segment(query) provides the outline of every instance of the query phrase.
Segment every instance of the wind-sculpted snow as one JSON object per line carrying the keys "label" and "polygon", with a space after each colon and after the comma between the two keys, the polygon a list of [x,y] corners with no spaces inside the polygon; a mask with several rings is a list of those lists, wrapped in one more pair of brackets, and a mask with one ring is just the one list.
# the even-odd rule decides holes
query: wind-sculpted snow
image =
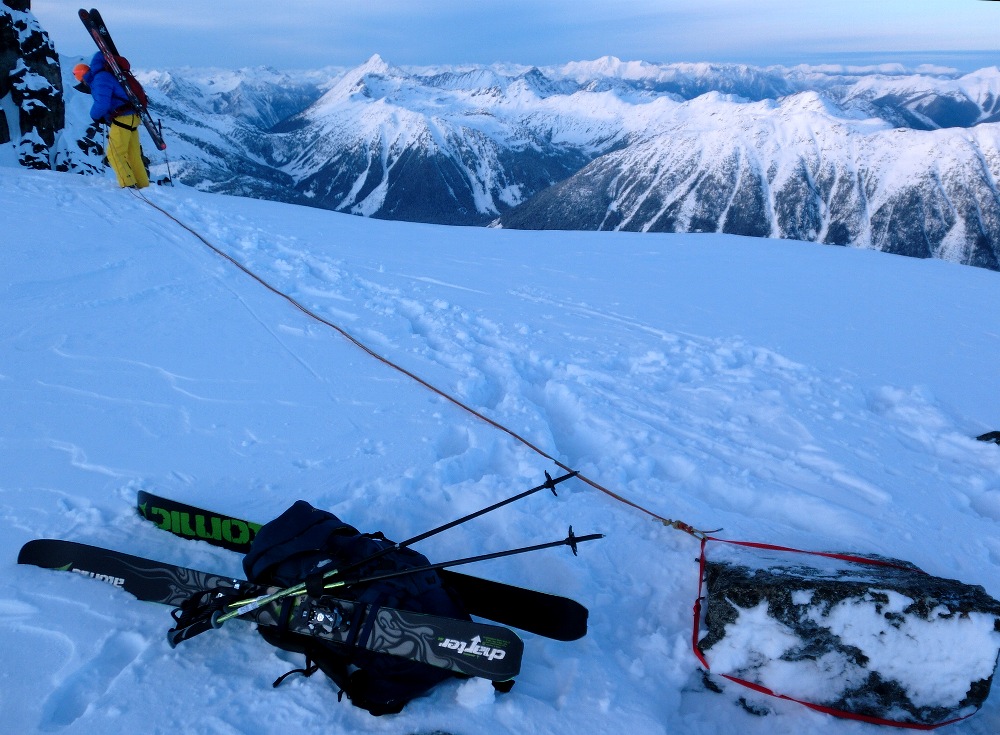
{"label": "wind-sculpted snow", "polygon": [[[0,547],[0,641],[10,675],[0,705],[0,720],[16,733],[191,732],[322,733],[482,733],[486,735],[648,734],[863,735],[871,726],[837,720],[702,674],[690,648],[692,603],[697,591],[697,542],[574,480],[418,544],[436,562],[562,538],[567,530],[607,534],[601,542],[474,565],[468,572],[573,597],[591,609],[589,635],[569,644],[526,635],[522,674],[506,696],[481,681],[450,681],[391,718],[375,718],[343,701],[322,675],[270,684],[304,659],[277,651],[236,620],[171,650],[165,639],[170,613],[88,578],[14,564],[18,550],[29,538],[60,537],[228,575],[241,574],[237,554],[177,538],[138,518],[134,505],[139,488],[266,522],[301,497],[363,529],[404,539],[538,485],[551,463],[382,365],[233,268],[184,230],[109,180],[0,167],[0,208],[31,215],[5,219],[0,292]],[[863,251],[727,235],[531,232],[376,221],[316,209],[209,194],[182,187],[151,187],[145,194],[274,284],[378,351],[519,432],[553,455],[645,507],[733,538],[891,556],[1000,595],[1000,448],[972,437],[999,428],[997,272]],[[997,692],[980,713],[955,728],[968,735],[994,735],[1000,728]],[[934,684],[936,671],[932,666],[907,671],[912,680]]]}

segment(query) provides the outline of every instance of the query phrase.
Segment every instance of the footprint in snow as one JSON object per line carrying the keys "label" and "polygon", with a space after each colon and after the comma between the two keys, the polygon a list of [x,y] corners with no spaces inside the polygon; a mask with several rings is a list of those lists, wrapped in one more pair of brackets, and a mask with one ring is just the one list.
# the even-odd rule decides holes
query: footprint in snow
{"label": "footprint in snow", "polygon": [[100,707],[102,697],[109,689],[115,680],[130,666],[146,645],[146,641],[138,633],[118,632],[107,638],[92,660],[82,662],[76,670],[68,675],[46,700],[43,706],[40,729],[49,732],[64,728],[86,714],[91,707]]}

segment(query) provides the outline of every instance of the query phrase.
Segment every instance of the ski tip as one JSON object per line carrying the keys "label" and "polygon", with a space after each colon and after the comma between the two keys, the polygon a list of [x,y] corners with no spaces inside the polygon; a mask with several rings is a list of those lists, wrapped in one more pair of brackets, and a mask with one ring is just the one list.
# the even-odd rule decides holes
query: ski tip
{"label": "ski tip", "polygon": [[31,562],[33,548],[38,547],[37,540],[31,540],[23,544],[19,552],[17,562],[19,564],[30,564]]}
{"label": "ski tip", "polygon": [[21,547],[18,556],[17,563],[51,569],[67,569],[72,566],[71,562],[67,563],[65,557],[68,551],[79,545],[74,542],[42,538],[30,540]]}

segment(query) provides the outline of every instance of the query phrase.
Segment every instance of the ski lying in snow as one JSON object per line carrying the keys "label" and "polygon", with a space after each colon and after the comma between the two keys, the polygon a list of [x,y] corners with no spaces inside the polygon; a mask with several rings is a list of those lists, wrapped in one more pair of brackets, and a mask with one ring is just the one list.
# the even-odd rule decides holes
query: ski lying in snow
{"label": "ski lying in snow", "polygon": [[[281,611],[281,601],[252,611],[240,617],[266,627],[277,627],[282,616],[287,620],[288,631],[379,652],[445,669],[461,675],[480,677],[495,681],[506,681],[518,675],[524,644],[514,632],[499,626],[369,605],[325,596],[319,598],[295,597],[292,611]],[[238,579],[181,567],[116,551],[65,540],[41,539],[27,542],[19,552],[18,562],[61,571],[71,571],[112,584],[141,600],[179,607],[194,596],[211,590],[214,596],[235,600],[251,598],[277,590]],[[169,638],[173,646],[190,636],[183,630],[172,630]]]}
{"label": "ski lying in snow", "polygon": [[131,88],[125,71],[121,67],[118,62],[119,53],[99,12],[95,9],[90,10],[80,9],[78,15],[104,57],[108,71],[112,73],[124,90],[135,110],[158,150],[165,150],[166,146],[158,126]]}
{"label": "ski lying in snow", "polygon": [[[588,609],[572,599],[443,569],[439,573],[446,585],[458,595],[470,614],[548,638],[564,641],[576,640],[587,634]],[[236,552],[247,553],[260,524],[207,510],[140,490],[136,501],[140,515],[165,530],[187,539],[201,540]]]}
{"label": "ski lying in snow", "polygon": [[[576,640],[586,635],[589,612],[586,607],[572,599],[444,569],[438,571],[443,580],[460,598],[470,614],[555,640],[568,641]],[[138,491],[137,504],[140,515],[159,527],[183,538],[201,540],[240,553],[247,553],[260,524],[204,509],[143,491]]]}

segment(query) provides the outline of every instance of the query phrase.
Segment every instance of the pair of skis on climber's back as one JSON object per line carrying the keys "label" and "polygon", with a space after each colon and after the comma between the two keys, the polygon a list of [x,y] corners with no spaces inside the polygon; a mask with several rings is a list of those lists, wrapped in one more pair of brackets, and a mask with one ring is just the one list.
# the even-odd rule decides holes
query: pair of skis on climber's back
{"label": "pair of skis on climber's back", "polygon": [[[79,573],[111,583],[143,600],[182,607],[169,636],[172,645],[218,625],[219,618],[242,617],[265,627],[283,625],[292,631],[341,643],[348,641],[375,651],[411,659],[464,674],[505,682],[519,671],[523,643],[515,633],[500,626],[386,608],[375,608],[324,594],[321,598],[277,589],[71,541],[41,539],[24,544],[18,562]],[[574,640],[586,634],[588,609],[567,598],[453,572],[444,567],[564,545],[576,550],[577,544],[600,536],[575,537],[571,529],[565,540],[427,566],[436,569],[472,615],[559,640]],[[141,516],[182,537],[203,540],[235,551],[246,552],[259,524],[192,506],[141,491],[137,502]],[[394,546],[404,547],[545,488],[555,492],[555,485],[573,476],[571,472],[523,493]],[[193,609],[219,611],[211,616],[184,616],[184,607],[192,600],[199,601]],[[369,580],[362,576],[332,586],[362,584]],[[367,631],[360,643],[355,632]],[[286,602],[294,601],[290,613]]]}
{"label": "pair of skis on climber's back", "polygon": [[124,90],[132,105],[158,150],[165,150],[166,146],[160,126],[155,122],[146,107],[133,90],[133,85],[129,83],[130,71],[119,63],[120,55],[103,19],[97,9],[79,9],[79,17],[104,57],[107,68],[115,77]]}

